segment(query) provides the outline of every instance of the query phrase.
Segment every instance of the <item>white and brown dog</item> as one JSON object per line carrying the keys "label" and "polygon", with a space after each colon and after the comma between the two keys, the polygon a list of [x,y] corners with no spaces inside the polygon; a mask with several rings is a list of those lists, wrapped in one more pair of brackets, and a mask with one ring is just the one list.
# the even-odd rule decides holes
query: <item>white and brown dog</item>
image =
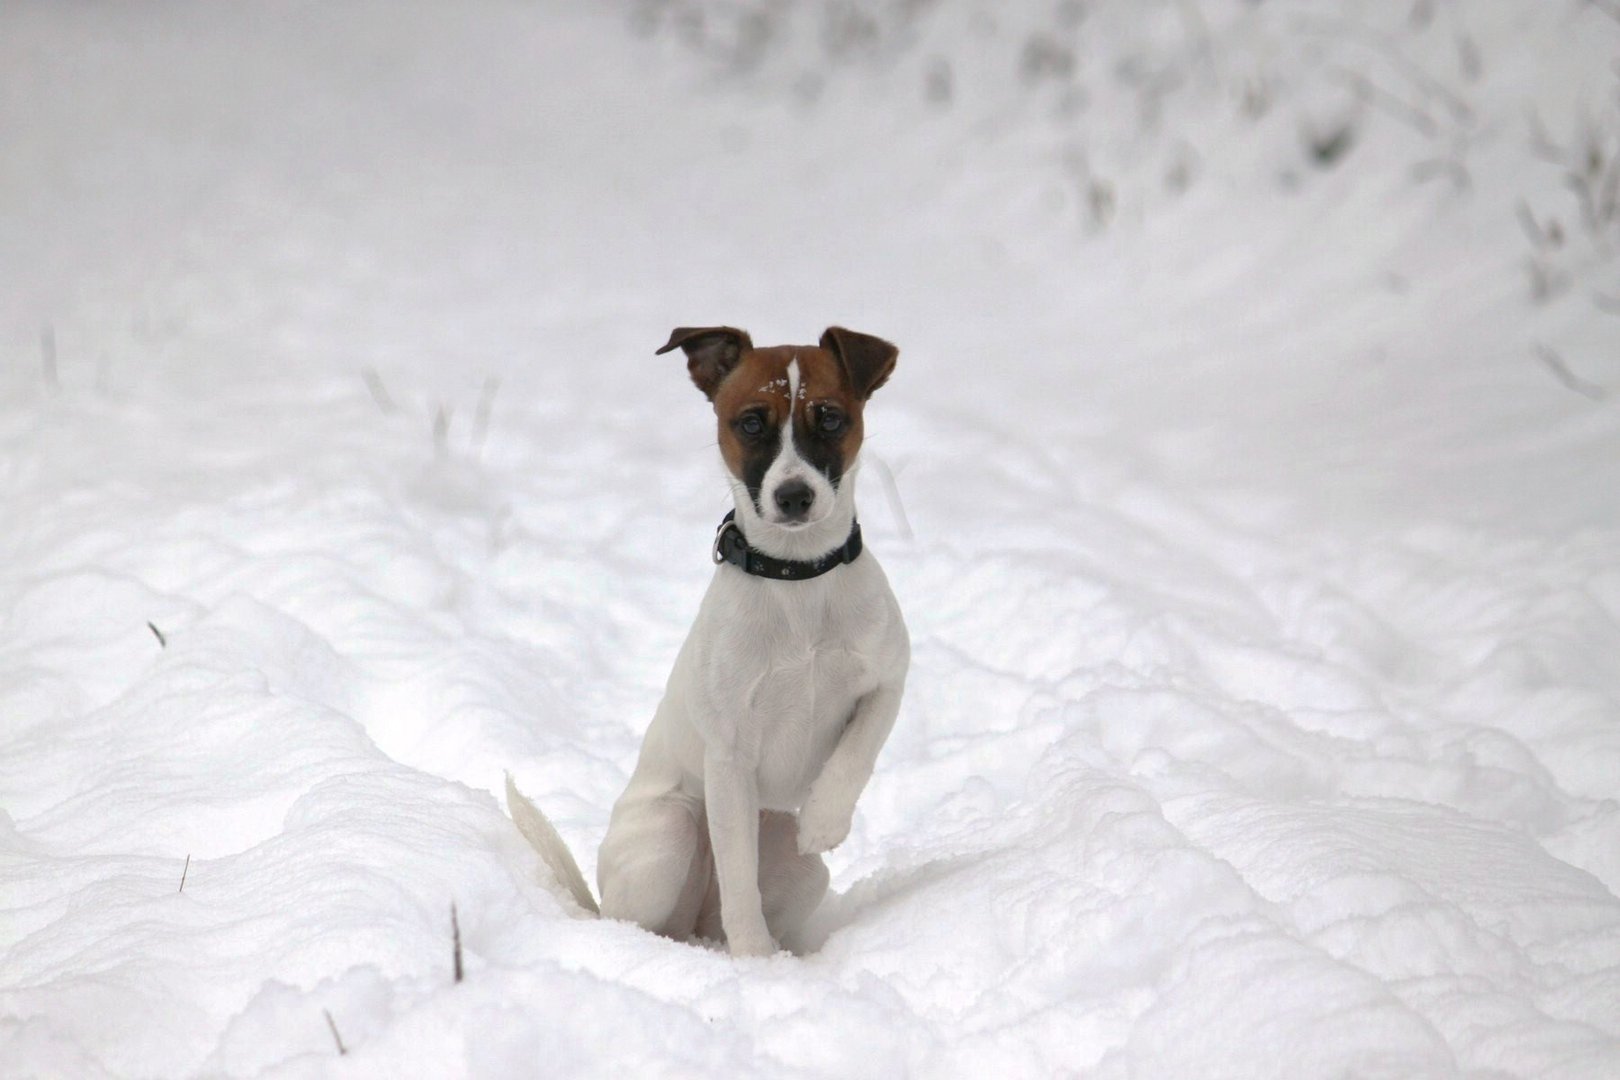
{"label": "white and brown dog", "polygon": [[[659,353],[683,349],[692,379],[715,406],[721,451],[736,501],[714,540],[716,570],[643,742],[635,772],[614,808],[598,857],[600,912],[676,939],[724,940],[734,956],[766,955],[792,940],[825,893],[829,877],[821,856],[847,837],[855,806],[897,714],[909,661],[908,633],[883,571],[861,543],[854,502],[854,481],[863,434],[863,406],[896,366],[897,349],[886,341],[833,326],[815,347],[755,348],[745,331],[720,327],[676,329]],[[516,823],[583,909],[599,910],[558,834],[508,778],[508,805]]]}

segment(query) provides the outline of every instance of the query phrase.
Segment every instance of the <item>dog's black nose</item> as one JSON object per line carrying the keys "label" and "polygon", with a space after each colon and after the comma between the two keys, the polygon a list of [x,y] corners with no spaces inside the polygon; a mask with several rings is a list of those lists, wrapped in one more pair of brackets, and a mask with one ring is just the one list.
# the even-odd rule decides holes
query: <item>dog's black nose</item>
{"label": "dog's black nose", "polygon": [[790,521],[801,521],[807,518],[815,496],[809,485],[803,481],[794,479],[784,482],[775,490],[774,499],[776,506],[785,518]]}

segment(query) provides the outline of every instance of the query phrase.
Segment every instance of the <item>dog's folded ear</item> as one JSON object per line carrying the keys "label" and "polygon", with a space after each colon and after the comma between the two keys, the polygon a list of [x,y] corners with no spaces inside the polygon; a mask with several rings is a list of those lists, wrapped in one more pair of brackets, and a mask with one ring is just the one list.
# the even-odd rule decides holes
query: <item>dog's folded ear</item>
{"label": "dog's folded ear", "polygon": [[680,348],[686,353],[688,370],[694,382],[711,401],[725,377],[736,365],[743,352],[754,348],[749,335],[744,331],[729,327],[708,327],[702,328],[680,327],[673,330],[667,343],[656,351],[657,356]]}
{"label": "dog's folded ear", "polygon": [[898,348],[887,341],[870,335],[835,326],[826,329],[820,340],[820,347],[834,353],[842,364],[853,390],[864,400],[885,383],[896,365]]}

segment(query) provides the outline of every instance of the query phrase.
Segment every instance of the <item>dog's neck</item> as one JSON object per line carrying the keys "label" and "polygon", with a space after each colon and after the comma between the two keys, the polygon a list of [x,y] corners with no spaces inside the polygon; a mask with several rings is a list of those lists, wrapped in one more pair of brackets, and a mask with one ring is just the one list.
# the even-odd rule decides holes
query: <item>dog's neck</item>
{"label": "dog's neck", "polygon": [[737,524],[751,548],[774,558],[807,562],[816,560],[844,546],[848,539],[856,518],[854,494],[856,468],[850,468],[837,485],[833,508],[825,517],[806,525],[791,527],[772,523],[762,517],[744,483],[732,476],[731,481]]}

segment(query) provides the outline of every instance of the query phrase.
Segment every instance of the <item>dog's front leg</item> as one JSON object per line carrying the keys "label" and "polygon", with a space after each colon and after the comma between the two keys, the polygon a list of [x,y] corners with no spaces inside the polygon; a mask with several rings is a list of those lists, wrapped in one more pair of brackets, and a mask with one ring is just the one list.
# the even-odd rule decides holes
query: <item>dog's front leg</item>
{"label": "dog's front leg", "polygon": [[901,699],[901,686],[880,687],[857,702],[851,719],[811,786],[799,816],[798,848],[802,854],[818,854],[831,850],[844,840],[850,829],[856,803],[873,772],[877,757],[895,722]]}
{"label": "dog's front leg", "polygon": [[705,803],[719,889],[721,921],[732,956],[767,956],[777,951],[764,919],[759,882],[759,808],[755,770],[730,759],[708,754],[704,763]]}

